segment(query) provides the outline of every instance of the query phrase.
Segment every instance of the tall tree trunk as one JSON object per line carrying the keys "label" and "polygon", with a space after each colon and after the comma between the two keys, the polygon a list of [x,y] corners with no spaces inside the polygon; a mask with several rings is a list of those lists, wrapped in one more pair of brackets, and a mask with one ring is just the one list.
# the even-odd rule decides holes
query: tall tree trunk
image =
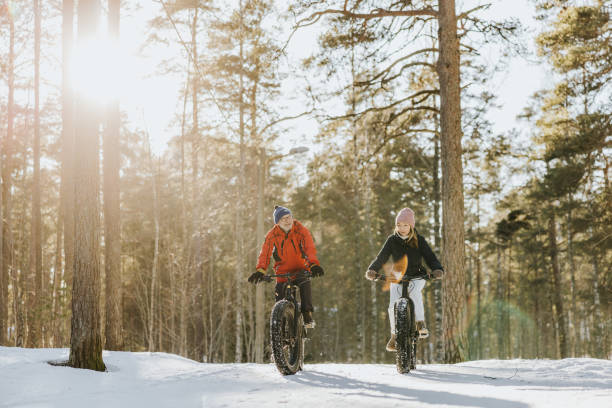
{"label": "tall tree trunk", "polygon": [[59,294],[62,267],[62,252],[63,230],[63,220],[64,216],[62,212],[61,203],[58,209],[58,218],[56,234],[56,243],[55,264],[53,272],[53,282],[51,298],[52,305],[51,306],[52,313],[50,321],[51,322],[50,333],[52,347],[60,347],[62,344],[62,339],[60,327],[61,317],[59,312],[60,306]]}
{"label": "tall tree trunk", "polygon": [[4,246],[4,196],[3,192],[4,186],[4,162],[3,158],[4,152],[4,137],[0,136],[0,345],[7,345],[6,336],[8,324],[8,275],[4,269],[4,254],[3,250]]}
{"label": "tall tree trunk", "polygon": [[476,320],[477,334],[476,359],[482,359],[483,343],[482,316],[482,287],[481,264],[481,253],[480,220],[480,195],[477,196],[477,230],[476,234],[477,238],[476,265],[476,281],[477,303]]}
{"label": "tall tree trunk", "polygon": [[180,277],[179,281],[180,287],[179,318],[179,354],[185,357],[187,348],[187,290],[187,277],[189,268],[190,250],[190,246],[187,235],[186,185],[185,182],[185,143],[186,133],[185,128],[189,81],[190,76],[188,71],[184,96],[182,118],[180,146],[181,148],[181,227],[182,257],[180,265]]}
{"label": "tall tree trunk", "polygon": [[444,309],[443,322],[445,342],[445,361],[449,363],[458,362],[463,359],[463,348],[465,344],[465,323],[463,318],[466,311],[464,257],[464,216],[462,151],[461,140],[460,67],[459,40],[457,34],[457,23],[454,0],[438,1],[439,10],[438,14],[439,30],[438,34],[440,51],[437,69],[440,84],[441,126],[442,184],[443,226],[443,255],[444,265],[449,272],[443,281],[443,299]]}
{"label": "tall tree trunk", "polygon": [[[105,371],[105,366],[102,357],[102,343],[100,313],[100,282],[99,239],[100,220],[99,205],[99,124],[97,110],[93,100],[82,92],[78,97],[75,131],[77,135],[75,149],[78,154],[75,161],[75,264],[72,301],[72,314],[71,345],[69,363],[72,367]],[[83,46],[95,35],[100,11],[99,0],[80,0],[78,6],[78,39]],[[82,75],[90,75],[89,81],[93,82],[97,80],[90,72],[83,72]]]}
{"label": "tall tree trunk", "polygon": [[[62,137],[61,143],[62,147],[62,161],[60,195],[60,204],[62,208],[64,227],[64,268],[63,279],[65,283],[65,288],[63,292],[67,298],[63,300],[62,304],[67,305],[70,299],[74,272],[75,244],[74,238],[75,234],[75,148],[74,111],[74,102],[70,74],[70,62],[72,58],[73,38],[74,0],[63,0],[62,17]],[[68,327],[62,327],[63,337],[68,331]]]}
{"label": "tall tree trunk", "polygon": [[[601,310],[601,304],[599,290],[599,264],[596,253],[592,250],[591,258],[592,272],[593,308],[593,356],[599,358],[606,358],[608,353],[605,346],[606,344],[605,340],[604,322]],[[590,227],[591,238],[593,238],[593,228]]]}
{"label": "tall tree trunk", "polygon": [[236,218],[237,220],[236,228],[237,248],[237,259],[235,275],[235,291],[236,295],[235,302],[235,362],[242,362],[242,297],[241,284],[244,274],[243,268],[244,262],[244,246],[243,233],[239,232],[238,225],[240,221],[237,219],[244,216],[244,202],[245,168],[244,164],[245,160],[245,151],[244,147],[245,140],[244,105],[244,74],[243,76],[244,62],[243,13],[243,4],[241,0],[239,4],[240,21],[239,34],[239,70],[239,106],[240,160],[239,179],[238,202]]}
{"label": "tall tree trunk", "polygon": [[[203,347],[204,341],[203,301],[203,288],[202,284],[203,274],[203,260],[202,247],[204,238],[200,220],[201,212],[198,194],[199,189],[197,185],[199,176],[199,165],[198,156],[200,153],[200,134],[198,114],[199,112],[198,102],[199,86],[199,79],[197,75],[193,76],[193,96],[192,100],[193,104],[192,108],[193,122],[193,140],[192,157],[193,161],[192,186],[193,218],[193,226],[194,230],[193,239],[193,254],[194,260],[193,265],[194,289],[195,293],[193,309],[195,314],[194,319],[194,349],[197,361],[202,361],[204,353]],[[199,8],[195,7],[191,30],[194,73],[198,72],[197,66],[198,62],[197,34],[198,14]]]}
{"label": "tall tree trunk", "polygon": [[574,259],[573,246],[572,212],[572,206],[573,202],[571,192],[568,196],[567,227],[567,248],[568,266],[570,270],[570,281],[571,303],[571,312],[570,325],[573,329],[573,335],[572,348],[573,356],[578,357],[579,353],[580,334],[576,298],[576,289],[575,270],[576,268]]}
{"label": "tall tree trunk", "polygon": [[154,237],[154,253],[152,267],[152,271],[150,291],[150,301],[148,333],[148,351],[151,352],[155,350],[154,335],[154,322],[156,314],[156,292],[158,276],[159,243],[159,209],[157,176],[149,144],[149,157],[153,195],[154,219],[155,234]]}
{"label": "tall tree trunk", "polygon": [[[257,141],[259,145],[259,159],[257,183],[257,210],[256,233],[256,244],[258,248],[262,247],[265,238],[264,227],[264,217],[263,213],[264,209],[266,162],[266,155],[263,140],[263,136]],[[264,285],[259,284],[255,288],[255,363],[263,363],[264,353],[265,330],[266,326],[264,313],[264,305],[265,301],[264,294]],[[251,116],[253,140],[255,140],[257,127],[256,120],[256,99],[257,91],[255,87],[253,92],[251,104]]]}
{"label": "tall tree trunk", "polygon": [[496,242],[496,268],[497,282],[496,291],[497,327],[497,354],[499,359],[505,358],[504,351],[503,320],[504,322],[503,315],[504,311],[503,302],[503,286],[502,267],[502,253],[501,242]]}
{"label": "tall tree trunk", "polygon": [[[439,174],[440,150],[439,116],[435,113],[434,120],[435,125],[434,144],[433,175],[433,186],[434,222],[434,242],[436,253],[441,253],[440,214],[440,210],[441,196]],[[442,282],[438,280],[434,282],[435,319],[435,361],[439,362],[444,361],[443,312],[442,291]]]}
{"label": "tall tree trunk", "polygon": [[39,0],[34,0],[34,19],[35,23],[34,34],[34,118],[33,163],[32,210],[31,237],[30,277],[27,284],[32,286],[27,293],[29,306],[28,321],[28,331],[27,342],[29,347],[40,347],[41,343],[42,305],[42,256],[41,233],[40,166],[40,49],[41,21]]}
{"label": "tall tree trunk", "polygon": [[556,321],[558,325],[559,339],[559,350],[561,359],[569,356],[569,350],[567,338],[567,328],[565,318],[562,296],[562,287],[561,276],[558,258],[558,251],[556,237],[556,227],[554,211],[551,207],[548,222],[548,231],[549,247],[553,279],[553,291]]}
{"label": "tall tree trunk", "polygon": [[4,299],[0,307],[0,324],[3,328],[0,338],[0,344],[3,344],[3,340],[8,326],[8,288],[9,276],[13,277],[13,305],[16,306],[16,301],[18,289],[15,285],[16,281],[14,277],[15,272],[13,267],[14,263],[12,221],[12,192],[13,144],[13,135],[15,108],[14,104],[15,54],[15,28],[13,18],[9,14],[9,57],[7,66],[8,86],[7,113],[7,132],[3,142],[3,148],[0,154],[4,154],[5,158],[2,169],[2,199],[3,215],[1,228],[3,229],[1,246],[2,257],[1,282],[0,284]]}
{"label": "tall tree trunk", "polygon": [[512,340],[510,322],[510,309],[511,287],[512,256],[512,249],[513,241],[511,237],[508,247],[507,267],[506,272],[505,297],[504,302],[505,306],[504,311],[504,328],[505,350],[505,354],[507,358],[512,358]]}
{"label": "tall tree trunk", "polygon": [[[374,236],[371,217],[372,217],[372,178],[370,165],[366,162],[365,167],[365,192],[364,196],[365,228],[368,249],[367,253],[371,254],[375,252]],[[378,329],[378,314],[377,291],[377,285],[373,282],[370,286],[371,323],[373,327],[371,329],[371,362],[374,363],[378,362],[378,340],[379,336]],[[366,132],[365,139],[365,151],[366,157],[370,157],[370,136]]]}
{"label": "tall tree trunk", "polygon": [[[107,109],[107,124],[103,139],[104,163],[103,175],[104,179],[104,208],[105,278],[105,348],[109,350],[119,350],[123,349],[122,322],[122,285],[121,260],[120,209],[120,113],[118,97],[114,96],[110,103]],[[113,44],[118,44],[119,40],[120,8],[120,0],[109,0],[109,14],[108,18],[109,32]]]}

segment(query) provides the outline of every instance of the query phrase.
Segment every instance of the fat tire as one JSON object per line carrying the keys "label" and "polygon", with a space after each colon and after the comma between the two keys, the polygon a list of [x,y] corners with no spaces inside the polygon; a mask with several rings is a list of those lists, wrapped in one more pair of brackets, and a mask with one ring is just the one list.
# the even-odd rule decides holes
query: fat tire
{"label": "fat tire", "polygon": [[286,300],[279,300],[273,307],[270,320],[270,333],[272,352],[275,365],[281,374],[286,375],[291,375],[296,373],[302,365],[303,351],[302,331],[303,327],[301,313],[297,313],[298,319],[297,333],[293,334],[294,320],[296,312],[292,303]]}
{"label": "fat tire", "polygon": [[395,304],[396,336],[396,366],[399,373],[401,374],[410,373],[413,350],[412,338],[413,332],[411,310],[407,298],[400,298]]}

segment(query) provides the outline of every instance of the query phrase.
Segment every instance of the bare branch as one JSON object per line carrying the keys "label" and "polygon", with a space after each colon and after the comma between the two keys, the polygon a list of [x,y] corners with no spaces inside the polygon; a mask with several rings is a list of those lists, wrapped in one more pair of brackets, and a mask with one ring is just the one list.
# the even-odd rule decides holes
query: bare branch
{"label": "bare branch", "polygon": [[296,25],[296,27],[303,27],[314,24],[323,16],[329,14],[339,14],[347,18],[367,20],[385,17],[399,17],[430,16],[437,17],[438,12],[432,8],[427,8],[416,10],[397,10],[375,9],[368,13],[356,13],[346,10],[346,1],[343,10],[335,9],[328,9],[313,13],[313,14],[299,21]]}
{"label": "bare branch", "polygon": [[264,134],[268,129],[277,124],[282,122],[291,120],[295,119],[311,114],[314,110],[314,108],[309,111],[304,112],[300,114],[293,116],[284,117],[273,121],[268,124],[260,130],[257,136],[259,137],[260,136]]}
{"label": "bare branch", "polygon": [[465,18],[472,13],[480,9],[486,9],[490,8],[491,4],[490,3],[488,4],[484,4],[473,8],[465,12],[464,12],[457,16],[457,20],[461,20],[461,19]]}
{"label": "bare branch", "polygon": [[403,57],[399,58],[386,68],[382,70],[376,75],[369,80],[365,81],[356,82],[357,85],[366,84],[370,82],[374,81],[383,75],[388,72],[396,65],[400,62],[422,53],[431,52],[436,52],[439,50],[436,48],[426,48],[428,49],[423,49],[412,53]]}
{"label": "bare branch", "polygon": [[[351,118],[363,115],[372,112],[377,112],[384,111],[424,93],[438,94],[438,91],[420,91],[410,96],[383,107],[372,107],[360,112],[354,113],[338,116],[333,117],[329,117],[325,120],[329,121],[345,119]],[[414,107],[409,107],[402,110],[399,114],[394,116],[397,117],[406,112],[410,111],[427,110],[431,111],[438,112],[438,110],[432,107],[426,106],[418,106]]]}

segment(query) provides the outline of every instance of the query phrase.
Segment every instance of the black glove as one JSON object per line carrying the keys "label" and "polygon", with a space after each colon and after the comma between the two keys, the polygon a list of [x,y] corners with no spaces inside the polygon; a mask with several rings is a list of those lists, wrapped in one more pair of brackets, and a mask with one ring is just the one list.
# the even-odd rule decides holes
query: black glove
{"label": "black glove", "polygon": [[318,265],[312,265],[310,269],[312,276],[315,277],[323,276],[324,275],[324,271],[323,268]]}
{"label": "black glove", "polygon": [[256,284],[264,280],[265,274],[260,271],[257,271],[255,272],[249,276],[248,281],[250,283]]}
{"label": "black glove", "polygon": [[428,274],[429,279],[436,280],[441,280],[444,273],[444,271],[440,269],[437,269]]}

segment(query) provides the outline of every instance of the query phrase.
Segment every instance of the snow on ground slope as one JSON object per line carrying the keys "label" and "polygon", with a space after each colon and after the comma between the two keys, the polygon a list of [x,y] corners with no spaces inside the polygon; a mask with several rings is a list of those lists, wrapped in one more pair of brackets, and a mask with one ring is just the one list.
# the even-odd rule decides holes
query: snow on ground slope
{"label": "snow on ground slope", "polygon": [[418,365],[417,370],[405,375],[398,374],[394,365],[328,364],[307,364],[304,371],[292,376],[281,376],[273,364],[202,364],[170,354],[154,353],[104,352],[103,357],[108,369],[105,373],[47,365],[48,360],[67,360],[68,349],[28,349],[0,347],[0,407],[148,407],[275,407],[279,406],[319,408],[328,407],[475,407],[490,408],[567,407],[612,408],[612,361],[592,359],[536,360],[489,360],[468,362],[454,365]]}

